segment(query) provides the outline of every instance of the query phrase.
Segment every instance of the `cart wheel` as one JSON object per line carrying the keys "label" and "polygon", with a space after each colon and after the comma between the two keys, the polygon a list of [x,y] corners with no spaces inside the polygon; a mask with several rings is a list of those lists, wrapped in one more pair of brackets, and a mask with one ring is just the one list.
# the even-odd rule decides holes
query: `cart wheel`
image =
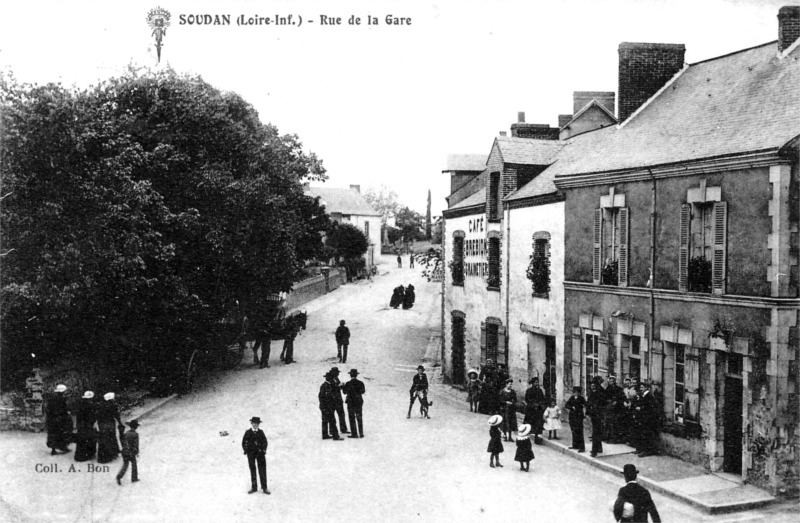
{"label": "cart wheel", "polygon": [[245,344],[244,340],[240,339],[227,345],[222,352],[221,357],[222,361],[221,362],[222,367],[226,369],[231,369],[237,366],[242,361],[245,348]]}
{"label": "cart wheel", "polygon": [[189,362],[187,366],[186,373],[183,385],[184,393],[190,392],[197,374],[198,361],[200,357],[200,352],[198,349],[194,349],[190,357]]}

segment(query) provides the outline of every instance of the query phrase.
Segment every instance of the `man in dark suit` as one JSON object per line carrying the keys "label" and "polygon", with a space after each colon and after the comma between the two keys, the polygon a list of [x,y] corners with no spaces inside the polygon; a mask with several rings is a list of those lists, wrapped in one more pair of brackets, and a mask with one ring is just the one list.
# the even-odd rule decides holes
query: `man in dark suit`
{"label": "man in dark suit", "polygon": [[333,387],[332,394],[334,410],[339,423],[339,431],[344,434],[348,434],[349,432],[347,426],[345,415],[344,402],[342,396],[342,384],[338,377],[340,373],[338,367],[332,367],[330,371],[329,371],[332,377],[332,382]]}
{"label": "man in dark suit", "polygon": [[[627,484],[619,490],[618,496],[613,508],[614,517],[618,521],[627,522],[648,523],[648,513],[653,523],[660,523],[660,517],[654,503],[648,490],[637,483],[637,479],[638,471],[633,464],[626,464],[623,469],[623,474]],[[625,507],[626,503],[633,507]]]}
{"label": "man in dark suit", "polygon": [[346,396],[346,400],[350,427],[352,432],[349,438],[364,438],[362,413],[363,401],[363,394],[365,394],[365,388],[364,383],[357,379],[358,372],[356,368],[349,371],[351,378],[343,387],[343,392]]}
{"label": "man in dark suit", "polygon": [[345,320],[340,320],[340,324],[335,333],[335,338],[337,343],[338,363],[346,363],[350,334],[349,328],[345,324]]}
{"label": "man in dark suit", "polygon": [[420,401],[422,404],[423,400],[427,403],[427,399],[428,381],[425,372],[424,366],[420,365],[417,368],[418,373],[413,378],[412,385],[409,392],[410,396],[410,403],[407,418],[410,418],[411,411],[414,403],[417,398],[416,394],[418,391],[422,393],[423,397]]}
{"label": "man in dark suit", "polygon": [[242,441],[242,446],[244,453],[247,457],[251,478],[251,490],[247,493],[251,494],[257,491],[256,466],[258,469],[258,473],[264,494],[270,494],[267,485],[267,478],[265,454],[268,446],[268,442],[264,432],[259,427],[261,421],[259,417],[253,417],[250,421],[252,427],[245,432]]}
{"label": "man in dark suit", "polygon": [[572,434],[572,445],[569,449],[574,449],[581,453],[585,452],[585,445],[583,429],[586,402],[581,393],[582,390],[580,386],[573,386],[573,394],[567,402],[565,408],[569,413],[569,422]]}
{"label": "man in dark suit", "polygon": [[129,463],[131,468],[131,482],[139,482],[138,476],[137,459],[139,452],[139,436],[136,430],[139,425],[138,420],[133,420],[129,422],[130,430],[124,433],[122,454],[123,460],[123,465],[116,477],[117,484],[121,486],[121,481],[127,472]]}
{"label": "man in dark suit", "polygon": [[334,387],[332,374],[329,372],[324,375],[325,381],[320,387],[318,398],[322,419],[322,439],[333,439],[338,441],[342,440],[337,429],[334,414],[335,407],[334,404]]}

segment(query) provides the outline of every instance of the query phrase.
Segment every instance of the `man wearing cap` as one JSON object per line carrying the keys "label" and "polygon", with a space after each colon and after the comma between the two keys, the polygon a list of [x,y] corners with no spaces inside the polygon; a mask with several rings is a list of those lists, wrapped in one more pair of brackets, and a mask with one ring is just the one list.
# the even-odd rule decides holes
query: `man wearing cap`
{"label": "man wearing cap", "polygon": [[322,420],[322,440],[328,439],[342,440],[337,429],[334,414],[334,399],[333,395],[334,391],[333,378],[330,372],[324,375],[325,380],[321,386],[318,394],[319,404],[319,408],[321,412]]}
{"label": "man wearing cap", "polygon": [[242,441],[242,446],[244,453],[247,457],[251,479],[251,488],[249,494],[256,492],[258,486],[256,478],[256,468],[258,468],[258,474],[264,494],[270,494],[267,485],[267,476],[265,455],[268,446],[268,442],[265,434],[259,427],[261,422],[260,417],[254,417],[250,419],[251,428],[245,431]]}
{"label": "man wearing cap", "polygon": [[47,445],[51,450],[52,456],[59,452],[66,453],[70,451],[69,447],[70,439],[73,430],[72,419],[69,412],[66,401],[65,394],[67,387],[60,383],[55,389],[53,394],[48,401],[46,415],[46,425],[48,433],[47,440]]}
{"label": "man wearing cap", "polygon": [[585,399],[581,395],[581,387],[574,386],[572,395],[565,405],[565,410],[569,411],[569,421],[572,434],[572,445],[569,449],[574,449],[581,453],[585,452],[585,446],[583,430],[584,411],[586,403]]}
{"label": "man wearing cap", "polygon": [[412,385],[409,392],[410,396],[410,401],[407,419],[410,418],[411,411],[414,403],[417,398],[416,393],[421,392],[426,399],[428,387],[428,380],[425,371],[424,366],[420,365],[417,368],[417,373],[413,378]]}
{"label": "man wearing cap", "polygon": [[648,513],[654,523],[660,523],[660,516],[648,490],[637,483],[637,479],[638,471],[633,464],[626,464],[623,469],[623,475],[627,484],[619,490],[617,499],[614,504],[613,509],[614,516],[617,521],[630,522],[640,522],[647,523],[648,519]]}
{"label": "man wearing cap", "polygon": [[365,394],[365,388],[364,383],[357,379],[358,372],[356,368],[349,371],[351,378],[343,387],[343,391],[346,396],[346,400],[350,427],[352,432],[349,438],[364,438],[362,413],[363,401],[363,394]]}
{"label": "man wearing cap", "polygon": [[131,467],[131,482],[138,482],[137,458],[139,453],[139,436],[136,430],[139,425],[138,420],[131,420],[128,424],[130,428],[123,436],[123,447],[122,451],[123,463],[122,467],[116,477],[117,484],[121,486],[121,481],[127,472],[129,462]]}
{"label": "man wearing cap", "polygon": [[345,415],[343,398],[342,397],[342,385],[339,376],[340,372],[338,367],[332,367],[330,371],[332,378],[333,389],[332,394],[334,410],[339,423],[339,431],[344,434],[349,433],[347,426]]}
{"label": "man wearing cap", "polygon": [[346,363],[348,347],[349,346],[350,332],[348,327],[346,327],[344,318],[342,319],[335,333],[335,337],[337,346],[338,363]]}

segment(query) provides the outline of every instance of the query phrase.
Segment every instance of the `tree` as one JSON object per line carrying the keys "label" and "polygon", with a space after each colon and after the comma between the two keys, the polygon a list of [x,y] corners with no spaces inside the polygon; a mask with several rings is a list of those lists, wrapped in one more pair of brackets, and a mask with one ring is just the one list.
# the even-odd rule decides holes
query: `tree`
{"label": "tree", "polygon": [[404,207],[399,210],[395,218],[396,226],[402,230],[402,234],[405,241],[419,240],[424,238],[424,233],[425,219],[417,212],[412,210],[408,207]]}
{"label": "tree", "polygon": [[381,220],[383,225],[387,224],[390,218],[396,215],[401,206],[398,196],[395,191],[391,190],[385,185],[381,185],[379,189],[370,187],[366,188],[363,194],[364,199],[377,211],[381,214]]}
{"label": "tree", "polygon": [[67,89],[59,85],[20,85],[10,76],[0,77],[0,141],[2,145],[3,198],[0,216],[3,239],[1,314],[3,372],[28,366],[31,352],[41,359],[81,351],[114,363],[134,352],[145,360],[168,352],[209,343],[209,326],[217,325],[238,303],[245,308],[265,294],[290,290],[306,259],[322,251],[320,235],[329,224],[317,202],[303,195],[302,182],[307,179],[325,179],[325,169],[313,153],[304,153],[296,135],[280,135],[274,126],[262,124],[255,110],[237,94],[221,92],[197,77],[178,75],[172,71],[151,73],[134,70],[89,89]]}
{"label": "tree", "polygon": [[431,190],[429,189],[428,191],[427,206],[425,226],[425,234],[426,240],[431,240]]}
{"label": "tree", "polygon": [[338,262],[342,263],[346,267],[348,281],[350,281],[365,264],[362,257],[367,251],[369,247],[369,241],[365,234],[358,228],[351,224],[333,222],[327,238],[327,244],[331,249]]}

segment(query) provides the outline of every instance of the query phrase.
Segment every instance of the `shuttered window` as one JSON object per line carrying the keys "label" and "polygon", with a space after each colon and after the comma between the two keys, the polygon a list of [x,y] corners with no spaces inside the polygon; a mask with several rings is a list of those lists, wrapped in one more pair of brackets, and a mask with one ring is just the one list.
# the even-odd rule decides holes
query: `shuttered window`
{"label": "shuttered window", "polygon": [[489,174],[489,182],[487,204],[487,212],[489,220],[495,221],[500,219],[500,172],[494,172]]}
{"label": "shuttered window", "polygon": [[586,332],[584,337],[585,385],[584,384],[585,390],[589,390],[589,384],[594,376],[599,375],[600,359],[600,350],[599,335],[598,333]]}
{"label": "shuttered window", "polygon": [[453,258],[451,266],[452,285],[457,286],[464,286],[464,232],[458,231],[454,233],[453,244]]}
{"label": "shuttered window", "polygon": [[506,364],[508,352],[507,341],[507,330],[505,326],[501,325],[496,318],[490,318],[485,322],[481,322],[481,363],[484,364],[490,359],[497,364]]}
{"label": "shuttered window", "polygon": [[712,269],[712,290],[714,294],[724,294],[726,287],[726,258],[727,236],[727,202],[715,202],[713,207],[714,235]]}
{"label": "shuttered window", "polygon": [[501,284],[500,272],[501,274],[500,265],[500,238],[496,237],[491,237],[489,240],[489,250],[488,257],[489,271],[487,283],[487,286],[492,289],[499,289]]}
{"label": "shuttered window", "polygon": [[674,364],[673,376],[674,420],[680,423],[690,422],[699,423],[699,408],[700,358],[698,349],[678,344],[671,344],[674,352],[670,363]]}
{"label": "shuttered window", "polygon": [[727,209],[727,202],[720,201],[720,188],[708,188],[701,184],[701,189],[690,189],[691,203],[681,204],[680,217],[678,276],[678,287],[680,291],[722,294],[726,293]]}
{"label": "shuttered window", "polygon": [[628,281],[630,258],[629,238],[630,212],[628,207],[610,207],[603,209],[596,209],[594,218],[592,263],[593,269],[593,280],[594,284],[628,286]]}

